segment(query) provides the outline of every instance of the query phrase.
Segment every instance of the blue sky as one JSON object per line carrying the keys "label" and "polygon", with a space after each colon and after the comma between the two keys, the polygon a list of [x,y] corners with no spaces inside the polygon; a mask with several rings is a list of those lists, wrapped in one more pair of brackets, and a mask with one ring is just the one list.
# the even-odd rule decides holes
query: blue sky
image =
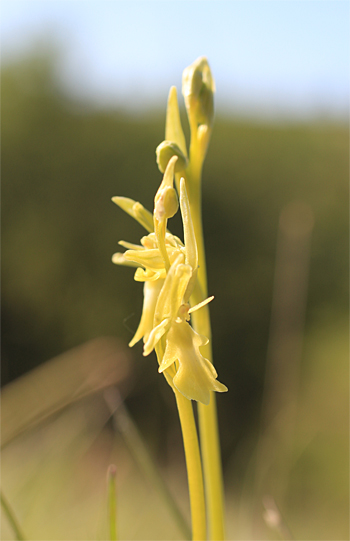
{"label": "blue sky", "polygon": [[346,111],[349,91],[349,1],[343,0],[126,0],[1,0],[2,56],[7,61],[28,51],[34,42],[56,41],[62,50],[59,73],[62,81],[69,91],[101,104],[121,104],[134,110],[165,102],[169,86],[174,83],[180,89],[182,70],[200,55],[207,55],[216,80],[218,106],[243,114],[304,116],[336,116]]}

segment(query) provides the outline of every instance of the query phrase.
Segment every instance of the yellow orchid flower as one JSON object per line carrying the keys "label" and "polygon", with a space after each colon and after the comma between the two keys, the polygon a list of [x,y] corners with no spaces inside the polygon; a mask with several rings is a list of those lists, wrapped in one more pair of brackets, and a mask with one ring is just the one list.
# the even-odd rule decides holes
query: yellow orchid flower
{"label": "yellow orchid flower", "polygon": [[[155,348],[159,356],[159,351],[156,347],[159,341],[164,340],[164,355],[158,359],[160,373],[167,371],[175,362],[175,372],[167,373],[168,379],[186,398],[208,404],[210,399],[210,391],[225,392],[228,388],[216,380],[217,374],[212,364],[201,355],[199,348],[208,343],[208,339],[194,331],[189,322],[191,313],[211,301],[212,297],[190,309],[189,300],[196,283],[198,264],[197,247],[188,198],[184,178],[180,182],[180,206],[184,231],[184,244],[178,238],[167,231],[167,221],[177,212],[179,205],[177,195],[173,185],[178,156],[172,156],[166,166],[162,182],[155,196],[153,219],[154,230],[141,239],[141,244],[137,245],[122,241],[118,243],[127,249],[123,254],[117,253],[113,255],[112,261],[117,264],[136,266],[134,280],[144,282],[144,299],[141,319],[137,330],[129,345],[131,347],[143,338],[144,344],[144,356],[149,355]],[[151,226],[148,212],[140,204],[126,198],[112,198],[115,202],[144,225],[149,231]],[[141,209],[143,214],[136,214]]]}
{"label": "yellow orchid flower", "polygon": [[207,299],[191,309],[188,303],[184,303],[184,296],[192,274],[192,267],[183,263],[183,255],[178,258],[171,266],[159,295],[154,314],[154,321],[156,325],[152,330],[144,347],[144,355],[147,356],[155,347],[165,334],[165,351],[159,367],[160,374],[176,362],[176,373],[172,380],[173,385],[188,399],[192,399],[207,405],[210,400],[210,391],[225,392],[228,388],[216,380],[217,376],[216,370],[210,362],[201,355],[199,348],[209,342],[207,338],[195,332],[188,322],[190,318],[190,313],[200,308],[211,301],[213,297]]}
{"label": "yellow orchid flower", "polygon": [[[144,282],[144,298],[141,319],[137,331],[129,344],[130,348],[143,338],[146,342],[153,327],[154,313],[157,300],[166,276],[166,271],[164,265],[164,261],[157,245],[155,234],[152,233],[141,239],[141,246],[132,244],[122,241],[119,244],[129,249],[122,254],[118,252],[112,256],[112,262],[120,265],[137,266],[134,277],[135,281]],[[185,250],[183,243],[176,236],[166,233],[165,244],[169,260],[173,262],[180,254],[184,254]]]}
{"label": "yellow orchid flower", "polygon": [[166,338],[166,347],[163,359],[159,369],[160,374],[174,363],[178,362],[178,366],[175,377],[173,379],[173,384],[186,398],[195,400],[204,404],[208,405],[210,401],[210,391],[224,392],[228,390],[226,386],[217,381],[217,373],[212,363],[201,355],[199,348],[209,342],[207,338],[195,332],[193,328],[183,318],[179,317],[173,321]]}

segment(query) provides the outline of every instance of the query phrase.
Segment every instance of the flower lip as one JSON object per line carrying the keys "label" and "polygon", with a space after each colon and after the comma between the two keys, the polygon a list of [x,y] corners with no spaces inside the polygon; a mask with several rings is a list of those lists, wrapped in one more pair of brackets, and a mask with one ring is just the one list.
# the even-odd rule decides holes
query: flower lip
{"label": "flower lip", "polygon": [[176,373],[173,379],[173,384],[185,397],[202,403],[208,406],[210,399],[210,391],[223,392],[228,391],[227,387],[218,381],[216,371],[212,363],[201,355],[199,348],[208,342],[207,338],[195,332],[191,326],[185,321],[175,322],[171,325],[166,338],[166,347],[162,362],[159,367],[160,373],[169,368],[175,361],[178,365]]}

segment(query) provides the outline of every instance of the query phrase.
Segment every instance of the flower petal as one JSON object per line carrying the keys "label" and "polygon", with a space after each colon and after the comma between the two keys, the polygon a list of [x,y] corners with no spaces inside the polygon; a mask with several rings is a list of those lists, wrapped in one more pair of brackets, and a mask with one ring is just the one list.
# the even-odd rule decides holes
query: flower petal
{"label": "flower petal", "polygon": [[216,380],[217,374],[213,365],[200,354],[199,347],[205,343],[205,338],[195,332],[188,323],[183,321],[179,322],[173,322],[167,336],[167,346],[168,352],[164,362],[165,368],[171,365],[170,359],[176,360],[180,363],[173,381],[175,386],[186,398],[196,400],[204,404],[209,404],[210,398],[210,391],[224,392],[227,391],[227,387]]}
{"label": "flower petal", "polygon": [[133,200],[125,197],[116,196],[111,199],[116,204],[123,210],[140,223],[147,231],[151,233],[154,229],[153,224],[153,215],[148,210],[144,208],[142,204]]}
{"label": "flower petal", "polygon": [[146,269],[146,270],[141,267],[138,267],[135,272],[134,279],[135,281],[144,282],[149,281],[153,281],[157,280],[161,278],[165,279],[165,271],[166,270],[162,269],[159,271],[154,271],[150,269]]}
{"label": "flower petal", "polygon": [[155,324],[157,324],[165,318],[176,319],[178,311],[183,302],[183,297],[192,273],[191,267],[182,263],[184,259],[183,255],[181,253],[171,266],[168,272],[162,289],[159,295],[155,311]]}
{"label": "flower petal", "polygon": [[120,265],[132,267],[138,267],[138,263],[125,259],[124,254],[122,253],[116,252],[118,253],[113,254],[112,258],[112,262],[115,264]]}
{"label": "flower petal", "polygon": [[149,335],[144,347],[143,355],[146,356],[151,353],[158,342],[167,331],[170,323],[171,323],[168,318],[163,320],[160,324],[153,328]]}
{"label": "flower petal", "polygon": [[159,252],[159,250],[155,249],[145,249],[141,250],[127,250],[124,254],[125,260],[133,261],[146,268],[149,268],[157,270],[163,268],[164,266],[163,260]]}
{"label": "flower petal", "polygon": [[183,224],[186,258],[186,263],[192,267],[192,276],[189,282],[185,297],[185,302],[188,302],[196,282],[198,265],[198,253],[196,239],[190,209],[190,205],[186,189],[185,178],[180,178],[180,205]]}
{"label": "flower petal", "polygon": [[140,322],[137,330],[132,340],[130,341],[129,346],[131,347],[137,343],[140,339],[144,338],[144,341],[147,341],[150,334],[153,328],[153,324],[154,314],[156,304],[159,293],[163,285],[164,281],[163,278],[155,281],[146,281],[144,285],[144,295],[143,308]]}
{"label": "flower petal", "polygon": [[142,250],[145,248],[143,247],[144,246],[138,245],[124,241],[120,241],[117,243],[127,249],[132,250]]}

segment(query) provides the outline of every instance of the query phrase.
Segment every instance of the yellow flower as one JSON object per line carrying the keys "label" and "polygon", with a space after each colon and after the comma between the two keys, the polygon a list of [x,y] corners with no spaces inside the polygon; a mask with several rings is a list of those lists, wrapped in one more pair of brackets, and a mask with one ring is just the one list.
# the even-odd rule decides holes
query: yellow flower
{"label": "yellow flower", "polygon": [[[112,261],[117,264],[136,266],[135,281],[144,281],[144,299],[141,319],[137,330],[129,345],[132,346],[143,337],[145,357],[156,349],[159,365],[159,373],[166,372],[167,380],[173,385],[187,398],[208,404],[210,399],[210,391],[225,392],[228,388],[216,380],[217,374],[212,364],[201,355],[199,348],[208,342],[207,338],[196,333],[189,323],[191,313],[211,301],[212,297],[191,308],[189,302],[192,291],[196,285],[198,264],[197,247],[184,178],[180,182],[180,206],[184,231],[184,243],[166,230],[168,218],[172,217],[178,209],[178,200],[173,184],[177,156],[173,156],[166,167],[163,179],[155,197],[153,220],[154,231],[143,237],[139,246],[123,241],[119,243],[127,249],[124,254],[117,253],[113,255]],[[125,198],[112,198],[115,202],[144,225],[150,232],[151,226],[149,214],[140,204]]]}
{"label": "yellow flower", "polygon": [[148,355],[155,347],[160,340],[165,336],[165,351],[159,367],[160,374],[176,362],[177,371],[171,382],[186,398],[196,400],[205,404],[209,404],[210,396],[210,391],[225,392],[228,388],[216,380],[217,374],[212,364],[200,354],[199,348],[209,342],[207,338],[195,332],[188,322],[190,318],[190,313],[200,308],[211,301],[213,297],[207,299],[191,309],[188,303],[184,303],[184,296],[192,274],[192,267],[183,263],[183,256],[180,255],[170,268],[158,298],[154,315],[155,326],[149,335],[144,347],[144,356]]}
{"label": "yellow flower", "polygon": [[[113,263],[131,266],[137,266],[134,277],[136,281],[144,282],[144,299],[141,319],[137,331],[129,344],[130,348],[143,338],[146,341],[153,327],[154,312],[157,300],[165,279],[166,273],[163,259],[157,246],[155,234],[151,233],[141,239],[141,246],[132,244],[122,241],[119,244],[129,249],[123,254],[117,253],[113,255],[112,259]],[[169,259],[172,263],[180,253],[184,253],[185,249],[183,243],[175,236],[167,232],[165,242]]]}
{"label": "yellow flower", "polygon": [[179,363],[175,377],[173,379],[173,384],[183,395],[189,399],[194,399],[208,406],[210,399],[210,391],[224,392],[228,390],[226,386],[217,381],[217,373],[211,362],[203,357],[198,348],[208,343],[208,339],[205,337],[196,333],[190,325],[179,317],[172,324],[168,332],[166,339],[166,347],[163,359],[158,372],[162,372],[169,367],[175,362]]}

